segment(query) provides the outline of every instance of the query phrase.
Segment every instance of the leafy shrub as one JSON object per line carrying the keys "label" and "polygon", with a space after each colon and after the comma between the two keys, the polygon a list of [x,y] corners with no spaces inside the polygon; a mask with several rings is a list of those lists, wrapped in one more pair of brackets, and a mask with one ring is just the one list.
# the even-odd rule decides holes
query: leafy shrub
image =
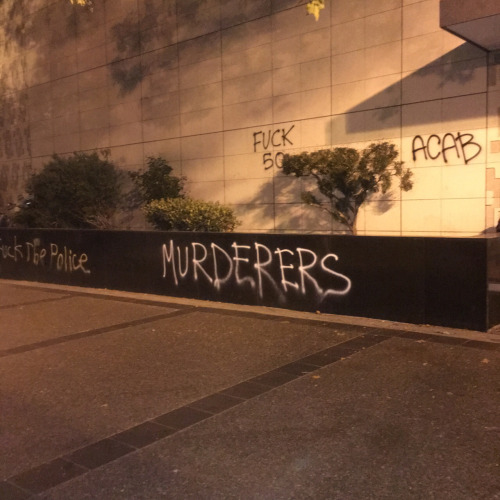
{"label": "leafy shrub", "polygon": [[397,160],[399,154],[394,144],[384,142],[373,143],[361,151],[351,148],[340,147],[312,152],[305,152],[293,155],[285,154],[283,158],[282,166],[284,174],[299,177],[310,176],[316,180],[317,189],[324,198],[319,198],[311,191],[307,191],[302,194],[302,199],[306,204],[315,206],[329,213],[332,219],[346,226],[351,233],[356,234],[356,221],[359,209],[369,196],[379,192],[385,194],[391,187],[393,178],[399,178],[399,189],[406,191],[410,190],[414,184],[411,180],[412,172],[408,169],[403,169],[403,163]]}
{"label": "leafy shrub", "polygon": [[148,203],[152,201],[167,198],[174,198],[183,197],[182,193],[185,180],[185,177],[178,177],[171,175],[172,169],[163,157],[147,157],[147,170],[139,172],[130,172],[131,177],[139,191],[140,196],[144,202]]}
{"label": "leafy shrub", "polygon": [[187,198],[171,198],[169,199],[154,200],[147,204],[144,209],[147,219],[156,229],[165,230],[190,231],[232,232],[239,223],[234,214],[231,208],[215,203]]}
{"label": "leafy shrub", "polygon": [[110,220],[118,205],[120,198],[119,174],[115,167],[108,159],[107,153],[103,152],[100,156],[97,152],[91,153],[76,153],[65,158],[55,154],[39,173],[35,173],[28,182],[26,189],[30,199],[29,203],[25,203],[15,215],[14,220],[16,224],[28,227],[75,228],[102,228],[111,226]]}

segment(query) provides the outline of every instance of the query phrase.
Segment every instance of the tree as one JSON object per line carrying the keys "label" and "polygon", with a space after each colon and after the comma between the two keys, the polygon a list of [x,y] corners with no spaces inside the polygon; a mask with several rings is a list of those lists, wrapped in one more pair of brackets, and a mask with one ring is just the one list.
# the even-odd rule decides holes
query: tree
{"label": "tree", "polygon": [[320,199],[310,191],[306,191],[302,196],[303,201],[309,205],[315,206],[328,212],[334,220],[346,226],[352,234],[356,234],[356,221],[358,213],[360,207],[370,195],[379,192],[385,194],[391,187],[393,177],[398,177],[400,181],[399,187],[405,191],[411,190],[413,184],[411,180],[412,172],[408,169],[403,169],[403,163],[397,160],[398,152],[393,144],[385,142],[371,144],[361,152],[355,149],[343,147],[321,150],[309,153],[305,152],[295,155],[285,154],[282,165],[284,174],[299,177],[311,176],[315,179],[319,191],[324,198]]}
{"label": "tree", "polygon": [[53,156],[51,161],[45,165],[41,171],[33,175],[28,183],[26,190],[30,197],[29,202],[23,204],[14,218],[14,222],[22,226],[33,227],[68,228],[105,228],[111,225],[110,219],[116,210],[120,200],[120,191],[119,174],[114,165],[109,161],[106,153],[100,155],[93,153],[76,153],[67,157]]}
{"label": "tree", "polygon": [[139,194],[142,201],[148,203],[152,201],[167,198],[181,198],[185,196],[182,194],[185,178],[171,175],[172,169],[163,157],[159,156],[157,157],[147,157],[147,170],[138,172],[130,172],[131,177],[139,191]]}

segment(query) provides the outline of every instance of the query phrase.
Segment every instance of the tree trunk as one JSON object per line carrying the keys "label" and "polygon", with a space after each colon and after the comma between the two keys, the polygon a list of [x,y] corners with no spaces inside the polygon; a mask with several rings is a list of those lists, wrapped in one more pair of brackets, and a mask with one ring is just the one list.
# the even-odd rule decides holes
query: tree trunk
{"label": "tree trunk", "polygon": [[357,235],[357,218],[358,212],[357,208],[356,208],[352,210],[352,221],[350,225],[351,233],[353,235]]}

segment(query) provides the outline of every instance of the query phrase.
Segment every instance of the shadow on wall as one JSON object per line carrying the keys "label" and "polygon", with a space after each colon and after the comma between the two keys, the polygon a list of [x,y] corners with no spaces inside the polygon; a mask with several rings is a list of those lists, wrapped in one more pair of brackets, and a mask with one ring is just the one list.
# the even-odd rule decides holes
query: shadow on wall
{"label": "shadow on wall", "polygon": [[[22,25],[19,25],[23,18],[19,3],[6,5],[2,2],[0,6],[1,19],[5,21],[0,24],[0,37],[5,40],[0,49],[1,74],[0,79],[0,212],[4,210],[10,205],[16,205],[22,198],[25,184],[31,174],[30,145],[30,131],[28,119],[28,98],[24,76],[25,61],[15,39],[21,39],[23,35]],[[10,40],[6,37],[11,35],[14,39]]]}
{"label": "shadow on wall", "polygon": [[[242,198],[240,203],[232,205],[238,218],[244,222],[238,231],[288,232],[293,233],[298,232],[308,234],[314,233],[323,234],[348,234],[346,227],[334,220],[329,213],[317,206],[309,206],[303,202],[301,196],[306,191],[312,191],[317,198],[324,201],[325,209],[329,206],[328,199],[319,193],[315,180],[311,178],[300,178],[282,175],[277,171],[274,176],[267,179],[244,180],[240,181],[247,184],[253,181],[260,184],[253,194],[245,197],[244,189],[240,190]],[[381,215],[392,209],[396,205],[398,189],[394,189],[384,195],[374,194],[362,205],[358,219],[358,231],[365,231],[362,213],[369,203],[372,214]]]}
{"label": "shadow on wall", "polygon": [[[177,51],[168,47],[177,40],[177,28],[175,3],[162,0],[147,0],[139,4],[139,18],[136,12],[132,11],[127,14],[122,21],[118,22],[111,27],[110,33],[114,42],[115,56],[111,62],[110,73],[114,81],[119,87],[122,94],[130,93],[138,86],[149,72],[174,66],[177,60]],[[194,16],[199,8],[199,3],[194,2],[192,6]]]}
{"label": "shadow on wall", "polygon": [[[487,57],[484,51],[468,43],[464,43],[388,87],[348,109],[345,127],[346,134],[353,134],[361,132],[371,132],[388,128],[394,128],[394,123],[390,121],[399,118],[401,104],[408,105],[445,98],[461,97],[486,91]],[[441,113],[413,113],[410,119],[413,125],[437,123],[441,121]],[[465,108],[458,108],[454,110],[454,119],[463,119],[484,116],[484,110],[477,107]],[[375,120],[362,120],[356,112],[373,111]],[[472,89],[466,94],[462,93],[464,88]],[[484,80],[479,76],[484,69]],[[333,131],[337,125],[333,121]],[[336,142],[335,135],[332,142]],[[403,94],[403,102],[400,101]]]}
{"label": "shadow on wall", "polygon": [[11,203],[16,204],[22,199],[25,185],[32,172],[30,140],[30,129],[28,109],[29,100],[28,93],[32,75],[43,75],[47,80],[50,73],[50,47],[62,44],[67,37],[74,37],[76,33],[75,17],[71,14],[75,11],[71,6],[51,4],[51,8],[60,21],[60,29],[50,30],[49,8],[35,10],[39,4],[30,0],[3,0],[0,4],[0,35],[2,39],[0,50],[0,167],[0,207]]}
{"label": "shadow on wall", "polygon": [[43,7],[32,0],[0,0],[0,15],[3,13],[6,44],[16,43],[22,49],[36,49],[36,67],[50,68],[50,47],[61,48],[70,41],[83,42],[99,38],[104,19],[111,20],[111,26],[104,25],[112,39],[114,47],[109,47],[111,58],[110,74],[122,93],[131,93],[148,73],[177,65],[177,47],[173,44],[194,38],[303,4],[304,0],[275,0],[264,2],[235,2],[220,6],[215,2],[198,1],[146,0],[137,3],[131,1],[132,9],[125,2],[111,11],[113,5],[107,0],[96,1],[92,8],[73,5],[68,1],[53,2]]}
{"label": "shadow on wall", "polygon": [[[440,105],[432,102],[445,97],[464,97],[486,91],[487,58],[484,52],[468,43],[464,43],[390,86],[350,107],[344,114],[334,115],[326,124],[324,132],[325,146],[299,148],[295,151],[329,148],[331,144],[362,143],[399,137],[400,133],[402,106],[423,103],[438,107],[437,113],[412,113],[407,117],[412,126],[417,126],[443,122]],[[305,179],[295,179],[276,175],[273,179],[263,184],[252,197],[246,199],[240,210],[246,218],[254,211],[272,221],[274,230],[317,232],[342,231],[342,226],[329,220],[329,215],[317,208],[303,205],[300,194],[311,187]],[[380,216],[394,208],[401,196],[398,188],[394,186],[387,195],[375,194],[367,199],[361,210],[365,209],[367,216]],[[453,121],[484,116],[484,109],[478,106],[452,106]],[[405,99],[401,102],[402,89]],[[347,92],[352,91],[346,84]],[[391,128],[397,135],[392,135]],[[364,219],[360,213],[360,221]],[[358,230],[365,229],[358,226]]]}
{"label": "shadow on wall", "polygon": [[[31,54],[36,60],[30,61],[29,70],[35,71],[39,68],[45,68],[44,81],[50,81],[50,70],[53,49],[57,51],[71,48],[70,44],[77,42],[81,44],[80,48],[84,49],[88,41],[99,38],[105,17],[106,0],[95,2],[92,10],[86,7],[72,5],[69,1],[51,3],[47,6],[38,9],[30,0],[3,0],[0,7],[3,11],[4,23],[5,43],[7,47],[15,44],[21,49],[27,50],[36,49],[36,53]],[[133,59],[133,56],[139,56],[151,39],[162,34],[150,26],[153,20],[158,23],[166,13],[161,8],[163,3],[172,6],[171,2],[147,0],[144,4],[142,17],[138,20],[136,12],[132,11],[125,15],[120,12],[121,21],[117,21],[110,27],[110,33],[113,39],[115,57],[110,68],[112,77],[125,93],[133,90],[142,79],[145,72],[141,62],[141,58]],[[159,57],[160,64],[167,64],[163,58]],[[126,59],[129,59],[121,64],[115,64]],[[173,30],[175,33],[175,17]],[[169,29],[168,24],[163,30]]]}
{"label": "shadow on wall", "polygon": [[[132,92],[147,75],[162,69],[170,69],[176,66],[178,61],[178,50],[174,44],[186,42],[199,37],[219,32],[219,30],[227,28],[303,4],[304,0],[276,0],[261,2],[252,1],[238,2],[222,2],[220,7],[214,2],[189,2],[162,0],[147,0],[139,3],[139,16],[133,10],[127,14],[122,21],[116,23],[110,30],[115,46],[115,56],[111,62],[111,75],[123,95]],[[246,33],[249,37],[252,33]],[[216,43],[221,44],[219,39]]]}
{"label": "shadow on wall", "polygon": [[[53,3],[46,7],[33,11],[35,7],[31,6],[31,0],[19,0],[4,2],[4,24],[5,42],[7,46],[13,43],[24,49],[42,48],[48,44],[55,46],[77,36],[78,28],[93,14],[86,8],[76,8],[68,2],[62,3]],[[37,51],[37,56],[42,58],[47,55],[47,50],[42,50]],[[92,30],[92,23],[88,22],[86,28]]]}

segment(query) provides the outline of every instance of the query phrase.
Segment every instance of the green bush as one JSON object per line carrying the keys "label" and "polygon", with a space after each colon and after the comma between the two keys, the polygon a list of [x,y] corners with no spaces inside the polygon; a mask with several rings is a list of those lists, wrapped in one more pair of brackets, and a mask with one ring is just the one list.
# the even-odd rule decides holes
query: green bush
{"label": "green bush", "polygon": [[147,170],[138,172],[130,172],[131,177],[139,191],[140,196],[146,204],[152,201],[167,198],[174,198],[183,197],[182,191],[185,179],[184,177],[178,177],[171,175],[172,169],[163,157],[147,157]]}
{"label": "green bush", "polygon": [[239,223],[234,214],[231,208],[215,203],[187,198],[172,198],[168,199],[153,200],[144,207],[147,220],[157,229],[163,230],[188,231],[232,232]]}
{"label": "green bush", "polygon": [[306,204],[317,207],[329,213],[333,220],[344,225],[352,234],[356,234],[356,221],[360,206],[372,195],[379,192],[386,194],[391,187],[392,181],[395,177],[399,178],[399,189],[406,191],[410,190],[414,184],[411,180],[412,172],[408,169],[403,169],[403,163],[397,160],[399,154],[395,145],[387,142],[373,143],[360,151],[353,148],[340,147],[291,155],[285,153],[282,163],[283,174],[299,177],[311,177],[316,180],[317,191],[323,196],[319,197],[310,190],[302,193],[302,199]]}
{"label": "green bush", "polygon": [[75,153],[67,158],[56,155],[46,164],[40,172],[33,175],[26,186],[26,190],[29,196],[29,203],[25,203],[15,215],[14,222],[19,225],[27,227],[72,228],[105,228],[111,225],[110,220],[118,205],[120,198],[120,189],[119,174],[114,165],[109,161],[106,153]]}

